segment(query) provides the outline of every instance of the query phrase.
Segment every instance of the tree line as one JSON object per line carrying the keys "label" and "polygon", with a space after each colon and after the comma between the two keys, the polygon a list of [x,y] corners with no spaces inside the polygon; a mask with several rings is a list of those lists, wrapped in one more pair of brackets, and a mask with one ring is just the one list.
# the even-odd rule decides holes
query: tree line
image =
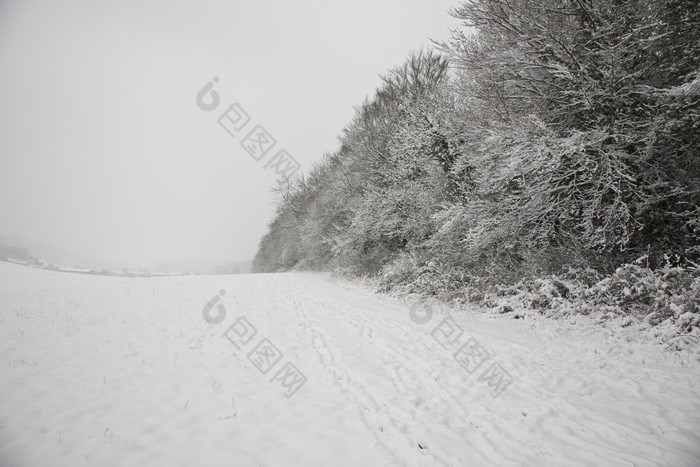
{"label": "tree line", "polygon": [[322,158],[307,175],[278,184],[276,211],[254,261],[254,271],[271,272],[295,268],[338,271],[380,277],[388,288],[407,285],[426,294],[483,284],[509,284],[576,268],[608,273],[643,256],[648,266],[697,264],[700,257],[700,10],[692,0],[472,0],[460,4],[450,12],[462,25],[447,42],[436,44],[435,50],[413,53],[403,64],[385,74],[374,95],[357,108],[353,119],[343,131],[338,149]]}

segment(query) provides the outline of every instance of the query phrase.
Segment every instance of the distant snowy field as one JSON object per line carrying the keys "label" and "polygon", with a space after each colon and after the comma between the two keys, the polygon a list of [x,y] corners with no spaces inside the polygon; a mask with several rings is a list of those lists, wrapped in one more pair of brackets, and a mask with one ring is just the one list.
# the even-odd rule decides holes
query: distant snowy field
{"label": "distant snowy field", "polygon": [[517,320],[435,308],[432,318],[422,306],[409,311],[411,303],[374,295],[362,287],[311,274],[120,278],[53,272],[0,262],[0,466],[466,466],[700,466],[700,366],[695,355],[667,352],[640,339],[628,339],[582,320],[576,324],[533,318]]}

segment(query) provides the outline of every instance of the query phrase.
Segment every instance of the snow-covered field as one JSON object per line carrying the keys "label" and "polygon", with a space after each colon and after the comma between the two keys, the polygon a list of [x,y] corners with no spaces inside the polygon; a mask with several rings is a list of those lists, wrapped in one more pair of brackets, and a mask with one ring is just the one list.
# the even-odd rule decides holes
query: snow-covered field
{"label": "snow-covered field", "polygon": [[53,272],[0,262],[0,466],[410,466],[662,466],[700,466],[700,373],[696,356],[669,351],[580,321],[574,324],[536,318],[512,320],[468,312],[416,306],[388,297],[374,295],[360,286],[309,274],[120,278]]}

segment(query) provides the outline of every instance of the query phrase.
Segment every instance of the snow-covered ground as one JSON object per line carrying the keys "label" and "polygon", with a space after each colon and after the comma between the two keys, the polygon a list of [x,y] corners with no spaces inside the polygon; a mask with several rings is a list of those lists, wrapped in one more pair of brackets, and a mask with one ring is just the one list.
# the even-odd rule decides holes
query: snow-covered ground
{"label": "snow-covered ground", "polygon": [[0,262],[0,466],[411,466],[700,466],[700,373],[695,355],[668,352],[641,339],[629,339],[583,321],[573,324],[533,317],[518,320],[433,308],[375,295],[360,286],[309,274],[117,278],[53,272]]}

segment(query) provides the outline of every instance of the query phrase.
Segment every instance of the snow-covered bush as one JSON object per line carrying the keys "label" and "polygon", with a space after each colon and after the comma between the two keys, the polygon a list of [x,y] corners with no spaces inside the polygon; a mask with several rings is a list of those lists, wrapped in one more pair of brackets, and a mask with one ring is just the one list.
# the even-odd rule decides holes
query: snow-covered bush
{"label": "snow-covered bush", "polygon": [[524,281],[508,286],[498,286],[494,288],[494,304],[497,310],[509,312],[535,311],[551,317],[567,316],[573,314],[593,315],[603,320],[623,316],[628,324],[634,321],[651,326],[664,325],[670,329],[670,335],[691,334],[700,336],[700,268],[672,266],[668,261],[664,267],[655,270],[635,262],[618,267],[613,274],[603,277],[589,269],[571,269],[565,274]]}

